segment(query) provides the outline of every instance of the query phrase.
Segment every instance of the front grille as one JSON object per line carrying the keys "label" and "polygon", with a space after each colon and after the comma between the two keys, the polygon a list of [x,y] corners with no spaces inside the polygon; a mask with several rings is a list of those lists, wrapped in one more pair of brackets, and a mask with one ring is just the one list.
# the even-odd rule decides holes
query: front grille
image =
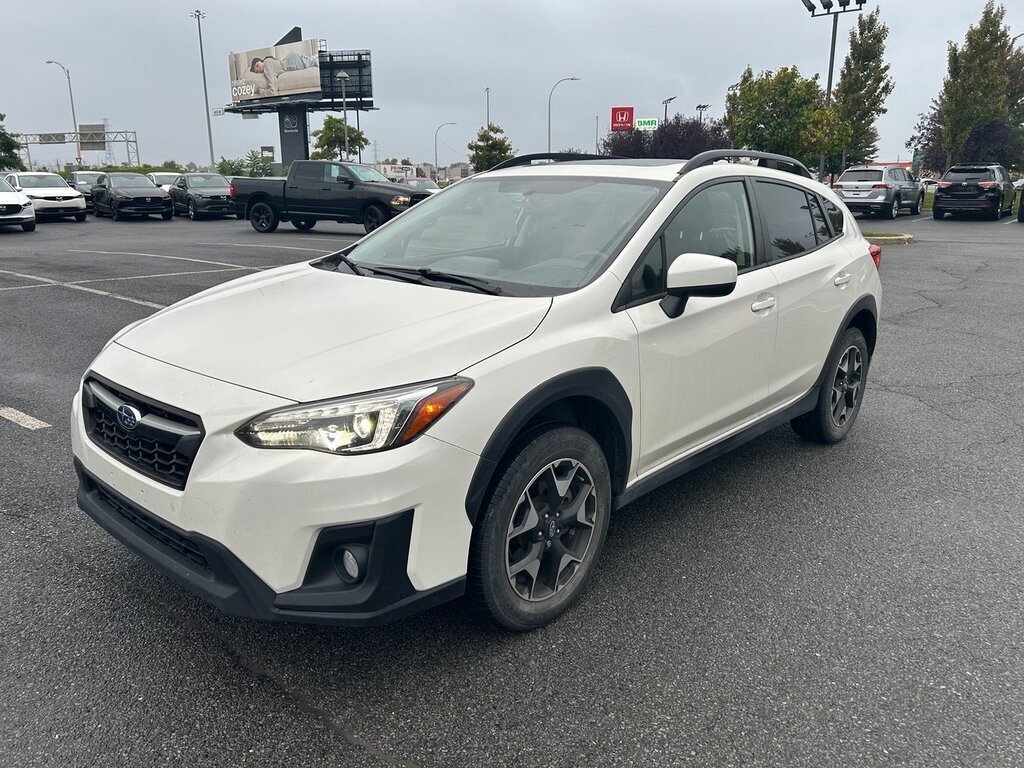
{"label": "front grille", "polygon": [[22,211],[22,206],[19,204],[15,205],[0,205],[0,215],[11,215],[19,213]]}
{"label": "front grille", "polygon": [[203,552],[191,539],[168,526],[129,502],[115,495],[97,483],[93,482],[96,494],[100,501],[137,528],[150,539],[163,548],[168,550],[200,569],[210,571],[210,566]]}
{"label": "front grille", "polygon": [[140,206],[147,206],[162,207],[164,203],[162,198],[153,196],[155,197],[137,197],[132,200],[132,204]]}
{"label": "front grille", "polygon": [[[154,401],[91,375],[83,386],[83,411],[88,435],[96,445],[141,473],[179,490],[184,488],[194,459],[204,435],[203,428],[199,417]],[[127,429],[118,416],[118,409],[126,405],[142,414],[135,427]]]}

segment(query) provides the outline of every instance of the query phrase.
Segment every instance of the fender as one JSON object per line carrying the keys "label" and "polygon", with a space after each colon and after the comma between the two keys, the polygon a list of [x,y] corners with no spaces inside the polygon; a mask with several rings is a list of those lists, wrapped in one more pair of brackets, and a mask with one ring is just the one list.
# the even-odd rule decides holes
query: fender
{"label": "fender", "polygon": [[563,399],[574,397],[586,397],[601,403],[613,415],[618,433],[617,445],[624,455],[613,466],[612,488],[614,494],[622,491],[628,476],[631,453],[632,405],[622,385],[608,369],[595,367],[576,370],[562,374],[541,384],[526,395],[506,414],[488,440],[470,484],[466,499],[466,512],[471,524],[475,524],[499,463],[517,436],[533,418],[547,407]]}
{"label": "fender", "polygon": [[[828,363],[828,359],[843,333],[850,327],[854,318],[863,310],[867,310],[874,320],[877,334],[878,317],[877,306],[874,296],[870,294],[866,294],[856,301],[845,315],[836,332],[831,346],[814,385],[815,390],[820,387],[827,374],[826,368]],[[866,338],[869,348],[869,355],[873,355],[875,340],[870,338]]]}

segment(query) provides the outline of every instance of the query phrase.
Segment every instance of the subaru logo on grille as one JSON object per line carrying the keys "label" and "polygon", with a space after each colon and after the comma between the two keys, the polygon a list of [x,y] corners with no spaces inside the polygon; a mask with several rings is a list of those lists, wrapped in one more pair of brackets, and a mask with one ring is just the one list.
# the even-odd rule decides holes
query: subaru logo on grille
{"label": "subaru logo on grille", "polygon": [[122,404],[117,410],[117,418],[118,422],[124,429],[129,431],[134,430],[141,419],[142,415],[138,409],[126,404]]}

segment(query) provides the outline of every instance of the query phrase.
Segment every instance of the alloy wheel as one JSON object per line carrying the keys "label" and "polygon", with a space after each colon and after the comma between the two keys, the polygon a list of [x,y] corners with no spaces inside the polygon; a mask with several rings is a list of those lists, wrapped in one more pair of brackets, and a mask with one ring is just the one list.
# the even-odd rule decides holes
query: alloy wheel
{"label": "alloy wheel", "polygon": [[851,345],[845,351],[841,357],[835,374],[831,396],[831,414],[834,425],[838,427],[844,426],[855,410],[859,402],[862,390],[863,376],[863,360],[861,352],[857,346]]}
{"label": "alloy wheel", "polygon": [[549,599],[571,582],[578,572],[590,548],[598,513],[597,491],[589,469],[577,459],[561,458],[550,463],[534,476],[520,497],[509,524],[506,537],[506,575],[513,589],[519,597],[531,602],[539,602]]}

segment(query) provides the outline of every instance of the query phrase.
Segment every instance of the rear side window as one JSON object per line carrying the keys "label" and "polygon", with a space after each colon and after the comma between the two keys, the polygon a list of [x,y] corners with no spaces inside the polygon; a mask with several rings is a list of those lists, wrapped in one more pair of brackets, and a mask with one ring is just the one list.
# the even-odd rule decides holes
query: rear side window
{"label": "rear side window", "polygon": [[833,230],[837,236],[843,233],[844,222],[844,218],[842,213],[831,201],[826,199],[824,202],[825,208],[825,212],[832,224]]}
{"label": "rear side window", "polygon": [[758,181],[756,187],[759,210],[768,230],[768,248],[769,258],[773,260],[788,258],[815,248],[818,244],[807,195],[803,190],[776,183]]}
{"label": "rear side window", "polygon": [[840,181],[851,182],[873,182],[882,180],[882,170],[864,169],[866,170],[847,170],[840,176]]}
{"label": "rear side window", "polygon": [[963,168],[952,168],[945,174],[944,179],[950,181],[965,182],[990,181],[996,179],[992,170],[987,168]]}
{"label": "rear side window", "polygon": [[817,244],[821,245],[831,239],[831,233],[824,214],[816,197],[808,194],[807,196],[814,225],[814,230],[817,241]]}
{"label": "rear side window", "polygon": [[322,180],[324,171],[322,166],[318,163],[301,163],[297,165],[294,176],[296,181],[320,183]]}

